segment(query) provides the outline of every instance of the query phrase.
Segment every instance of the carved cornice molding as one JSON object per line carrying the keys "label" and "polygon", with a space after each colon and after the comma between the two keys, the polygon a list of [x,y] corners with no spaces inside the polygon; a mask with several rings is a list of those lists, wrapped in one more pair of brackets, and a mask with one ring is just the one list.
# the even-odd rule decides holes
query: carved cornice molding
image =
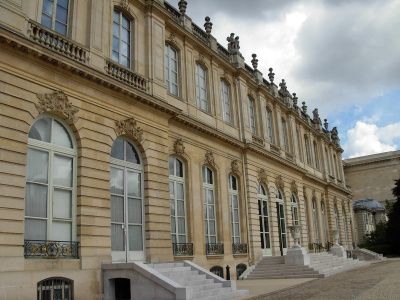
{"label": "carved cornice molding", "polygon": [[183,155],[185,153],[184,151],[185,149],[182,139],[178,138],[180,139],[177,139],[174,143],[174,152],[179,155]]}
{"label": "carved cornice molding", "polygon": [[213,154],[211,150],[207,150],[205,154],[205,159],[207,164],[214,166],[216,165],[215,163],[215,159]]}
{"label": "carved cornice molding", "polygon": [[67,95],[62,91],[55,91],[57,92],[42,94],[38,94],[36,95],[39,100],[39,102],[35,105],[39,113],[48,112],[57,112],[63,115],[73,123],[75,123],[77,119],[75,115],[79,110],[77,107],[73,106],[71,102],[68,99]]}
{"label": "carved cornice molding", "polygon": [[132,117],[122,121],[115,121],[115,126],[116,124],[115,131],[118,137],[124,134],[129,135],[133,140],[141,142],[143,141],[143,131],[139,126],[138,128],[136,120]]}
{"label": "carved cornice molding", "polygon": [[275,180],[275,184],[278,189],[280,189],[283,193],[284,189],[284,182],[281,175],[278,175]]}

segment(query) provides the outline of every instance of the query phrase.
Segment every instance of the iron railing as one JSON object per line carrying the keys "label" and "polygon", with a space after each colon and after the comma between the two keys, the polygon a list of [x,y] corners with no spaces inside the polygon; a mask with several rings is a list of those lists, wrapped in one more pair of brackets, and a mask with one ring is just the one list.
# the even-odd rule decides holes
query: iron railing
{"label": "iron railing", "polygon": [[232,248],[233,254],[247,254],[247,244],[243,243],[238,243],[240,244],[232,244]]}
{"label": "iron railing", "polygon": [[224,245],[221,243],[206,243],[206,254],[209,255],[217,255],[224,254]]}
{"label": "iron railing", "polygon": [[176,256],[193,256],[193,243],[172,243],[173,255]]}
{"label": "iron railing", "polygon": [[325,248],[323,247],[322,243],[310,243],[309,246],[309,250],[315,252],[313,253],[317,253],[324,252]]}
{"label": "iron railing", "polygon": [[78,259],[78,242],[64,241],[58,241],[36,240],[24,240],[24,254],[25,258],[33,258],[64,259]]}
{"label": "iron railing", "polygon": [[328,252],[334,244],[329,242],[328,241],[325,245],[325,248]]}
{"label": "iron railing", "polygon": [[347,258],[350,258],[357,259],[357,257],[356,253],[353,253],[352,250],[346,250]]}

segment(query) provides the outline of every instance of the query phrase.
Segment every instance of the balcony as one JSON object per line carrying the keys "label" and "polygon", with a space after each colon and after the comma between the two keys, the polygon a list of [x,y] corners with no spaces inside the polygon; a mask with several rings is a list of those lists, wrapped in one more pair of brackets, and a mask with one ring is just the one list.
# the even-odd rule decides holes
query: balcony
{"label": "balcony", "polygon": [[233,254],[247,254],[247,244],[243,243],[238,243],[240,244],[232,244],[232,248]]}
{"label": "balcony", "polygon": [[193,243],[172,243],[173,255],[176,256],[193,256]]}
{"label": "balcony", "polygon": [[220,255],[224,254],[224,245],[221,243],[206,243],[206,255]]}
{"label": "balcony", "polygon": [[132,71],[128,69],[117,63],[107,59],[106,63],[105,70],[107,74],[115,79],[133,87],[143,91],[147,93],[147,79],[146,79]]}
{"label": "balcony", "polygon": [[29,38],[35,42],[58,53],[71,59],[79,62],[87,65],[89,58],[89,50],[83,46],[71,40],[60,34],[59,34],[44,26],[31,20],[29,21],[28,34]]}
{"label": "balcony", "polygon": [[58,259],[78,259],[78,242],[62,241],[33,240],[24,240],[24,254],[25,258],[35,258]]}

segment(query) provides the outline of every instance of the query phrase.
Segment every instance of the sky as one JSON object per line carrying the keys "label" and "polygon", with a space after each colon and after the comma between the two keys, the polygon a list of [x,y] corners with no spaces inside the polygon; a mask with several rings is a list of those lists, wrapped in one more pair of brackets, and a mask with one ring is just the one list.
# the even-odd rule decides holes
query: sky
{"label": "sky", "polygon": [[[251,66],[252,53],[257,54],[258,68],[263,74],[264,78],[268,79],[268,68],[273,67],[276,85],[285,78],[289,92],[296,93],[300,103],[305,101],[309,112],[318,107],[321,119],[327,119],[330,131],[336,125],[341,141],[341,146],[344,150],[343,158],[348,158],[390,151],[400,150],[400,0],[187,0],[187,14],[202,29],[205,17],[209,16],[213,24],[212,33],[219,43],[227,48],[226,38],[232,33],[239,36],[240,50],[247,64]],[[178,8],[178,0],[168,2]]]}

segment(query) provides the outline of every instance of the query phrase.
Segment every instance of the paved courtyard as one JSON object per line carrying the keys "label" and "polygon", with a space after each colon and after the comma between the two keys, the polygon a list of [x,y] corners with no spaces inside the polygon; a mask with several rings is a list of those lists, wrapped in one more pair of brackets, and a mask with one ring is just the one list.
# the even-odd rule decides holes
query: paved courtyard
{"label": "paved courtyard", "polygon": [[281,283],[283,290],[276,292],[276,287],[279,282],[274,283],[274,280],[263,280],[260,284],[266,286],[272,286],[270,291],[265,290],[261,293],[255,289],[252,292],[251,282],[247,288],[245,281],[238,283],[238,288],[243,289],[249,289],[249,295],[246,299],[258,300],[271,299],[335,299],[351,299],[364,300],[387,299],[400,299],[400,258],[391,258],[383,261],[375,262],[367,267],[342,273],[327,278],[307,280],[303,282],[286,280],[286,284]]}

